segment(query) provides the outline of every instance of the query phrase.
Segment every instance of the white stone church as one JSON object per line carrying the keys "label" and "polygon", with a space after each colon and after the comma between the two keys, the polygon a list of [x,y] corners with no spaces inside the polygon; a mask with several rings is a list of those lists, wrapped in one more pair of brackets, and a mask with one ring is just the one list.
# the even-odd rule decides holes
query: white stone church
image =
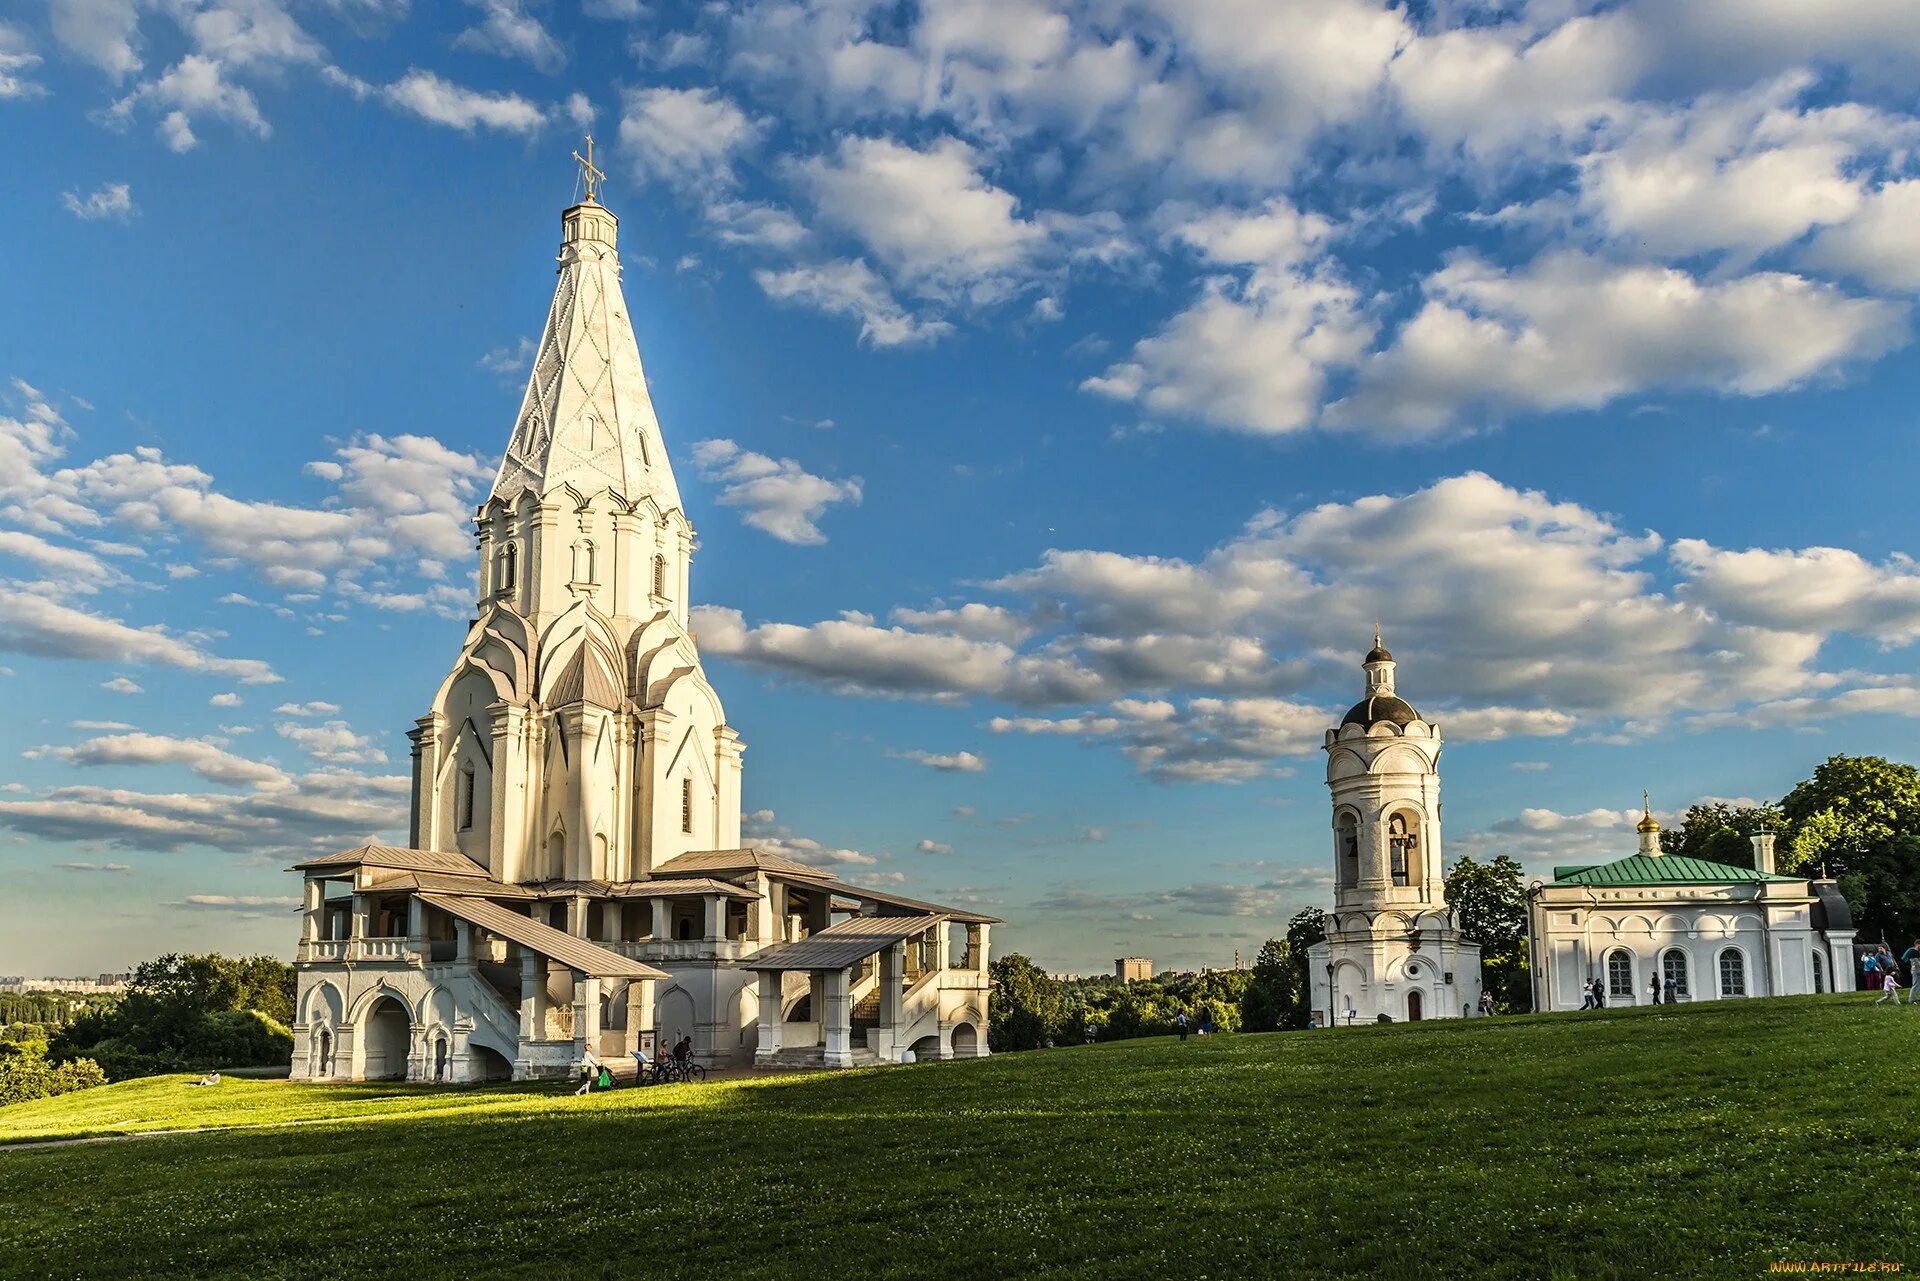
{"label": "white stone church", "polygon": [[1530,962],[1536,1011],[1582,1009],[1587,986],[1600,982],[1608,1005],[1652,1004],[1655,984],[1665,1000],[1694,1001],[1852,990],[1854,929],[1850,909],[1832,880],[1786,876],[1774,871],[1774,835],[1754,835],[1755,868],[1746,868],[1661,852],[1658,823],[1644,804],[1636,854],[1602,864],[1558,867],[1551,881],[1535,884],[1529,895]]}
{"label": "white stone church", "polygon": [[590,1051],[611,1060],[691,1037],[696,1058],[707,1065],[847,1065],[986,1055],[989,917],[841,882],[829,872],[741,844],[742,745],[704,671],[688,617],[695,536],[682,505],[622,294],[615,219],[588,184],[586,200],[565,210],[555,296],[498,477],[476,520],[479,562],[476,614],[458,655],[413,732],[409,847],[366,846],[307,861],[292,1076],[304,1079],[462,1081],[564,1075]]}
{"label": "white stone church", "polygon": [[1442,750],[1441,730],[1395,694],[1396,663],[1376,633],[1374,647],[1364,658],[1365,696],[1349,710],[1338,727],[1326,731],[1327,781],[1331,793],[1335,902],[1326,916],[1327,937],[1307,950],[1312,1009],[1320,1026],[1460,1017],[1475,1010],[1481,994],[1480,947],[1459,933],[1444,898],[1438,761]]}

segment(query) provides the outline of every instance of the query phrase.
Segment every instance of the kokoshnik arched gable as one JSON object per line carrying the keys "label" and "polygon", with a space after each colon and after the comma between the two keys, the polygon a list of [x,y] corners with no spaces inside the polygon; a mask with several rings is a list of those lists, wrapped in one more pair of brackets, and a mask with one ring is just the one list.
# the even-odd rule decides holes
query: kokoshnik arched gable
{"label": "kokoshnik arched gable", "polygon": [[477,516],[476,614],[452,668],[413,730],[409,847],[364,846],[300,864],[306,883],[294,1076],[465,1080],[562,1074],[589,1052],[612,1057],[689,1036],[703,1061],[841,1065],[986,1053],[988,917],[846,884],[827,872],[741,843],[742,744],[704,670],[688,616],[695,535],[681,502],[622,290],[615,215],[596,200],[589,139],[587,198],[564,211],[555,293],[498,475]]}

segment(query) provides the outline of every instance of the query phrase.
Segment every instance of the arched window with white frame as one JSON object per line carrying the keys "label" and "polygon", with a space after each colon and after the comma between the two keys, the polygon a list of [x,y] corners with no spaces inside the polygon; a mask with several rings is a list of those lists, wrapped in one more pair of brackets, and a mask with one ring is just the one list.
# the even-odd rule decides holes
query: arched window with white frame
{"label": "arched window with white frame", "polygon": [[1729,947],[1721,952],[1718,963],[1720,982],[1720,994],[1723,998],[1747,996],[1744,956],[1738,949]]}
{"label": "arched window with white frame", "polygon": [[1625,949],[1618,948],[1609,953],[1606,961],[1609,998],[1631,1000],[1635,995],[1631,954]]}
{"label": "arched window with white frame", "polygon": [[656,554],[653,559],[653,584],[652,593],[654,597],[663,600],[667,598],[667,560],[663,554]]}
{"label": "arched window with white frame", "polygon": [[1663,985],[1670,989],[1671,995],[1681,997],[1689,996],[1687,955],[1680,949],[1673,948],[1665,952],[1662,959]]}
{"label": "arched window with white frame", "polygon": [[1827,990],[1824,961],[1819,951],[1815,949],[1811,954],[1814,988],[1815,994],[1824,994]]}

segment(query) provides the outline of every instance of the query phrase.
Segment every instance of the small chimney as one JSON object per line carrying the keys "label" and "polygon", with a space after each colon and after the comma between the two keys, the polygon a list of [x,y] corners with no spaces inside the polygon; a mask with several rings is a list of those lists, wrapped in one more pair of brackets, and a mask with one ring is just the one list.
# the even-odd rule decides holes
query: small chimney
{"label": "small chimney", "polygon": [[1768,832],[1762,832],[1751,836],[1754,854],[1755,869],[1764,874],[1775,874],[1775,858],[1774,854],[1775,834]]}

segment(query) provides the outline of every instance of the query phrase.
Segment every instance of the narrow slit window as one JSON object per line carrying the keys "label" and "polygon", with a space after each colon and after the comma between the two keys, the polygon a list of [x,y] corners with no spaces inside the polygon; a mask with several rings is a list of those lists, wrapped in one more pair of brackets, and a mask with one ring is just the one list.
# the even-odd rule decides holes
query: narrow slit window
{"label": "narrow slit window", "polygon": [[464,766],[461,772],[457,810],[458,816],[458,824],[461,830],[471,829],[474,820],[475,772],[472,765]]}
{"label": "narrow slit window", "polygon": [[693,820],[693,785],[690,777],[682,779],[682,830],[684,834],[690,834],[694,831]]}
{"label": "narrow slit window", "polygon": [[667,564],[665,556],[657,554],[653,560],[653,596],[663,599],[667,597],[666,583],[666,572]]}

